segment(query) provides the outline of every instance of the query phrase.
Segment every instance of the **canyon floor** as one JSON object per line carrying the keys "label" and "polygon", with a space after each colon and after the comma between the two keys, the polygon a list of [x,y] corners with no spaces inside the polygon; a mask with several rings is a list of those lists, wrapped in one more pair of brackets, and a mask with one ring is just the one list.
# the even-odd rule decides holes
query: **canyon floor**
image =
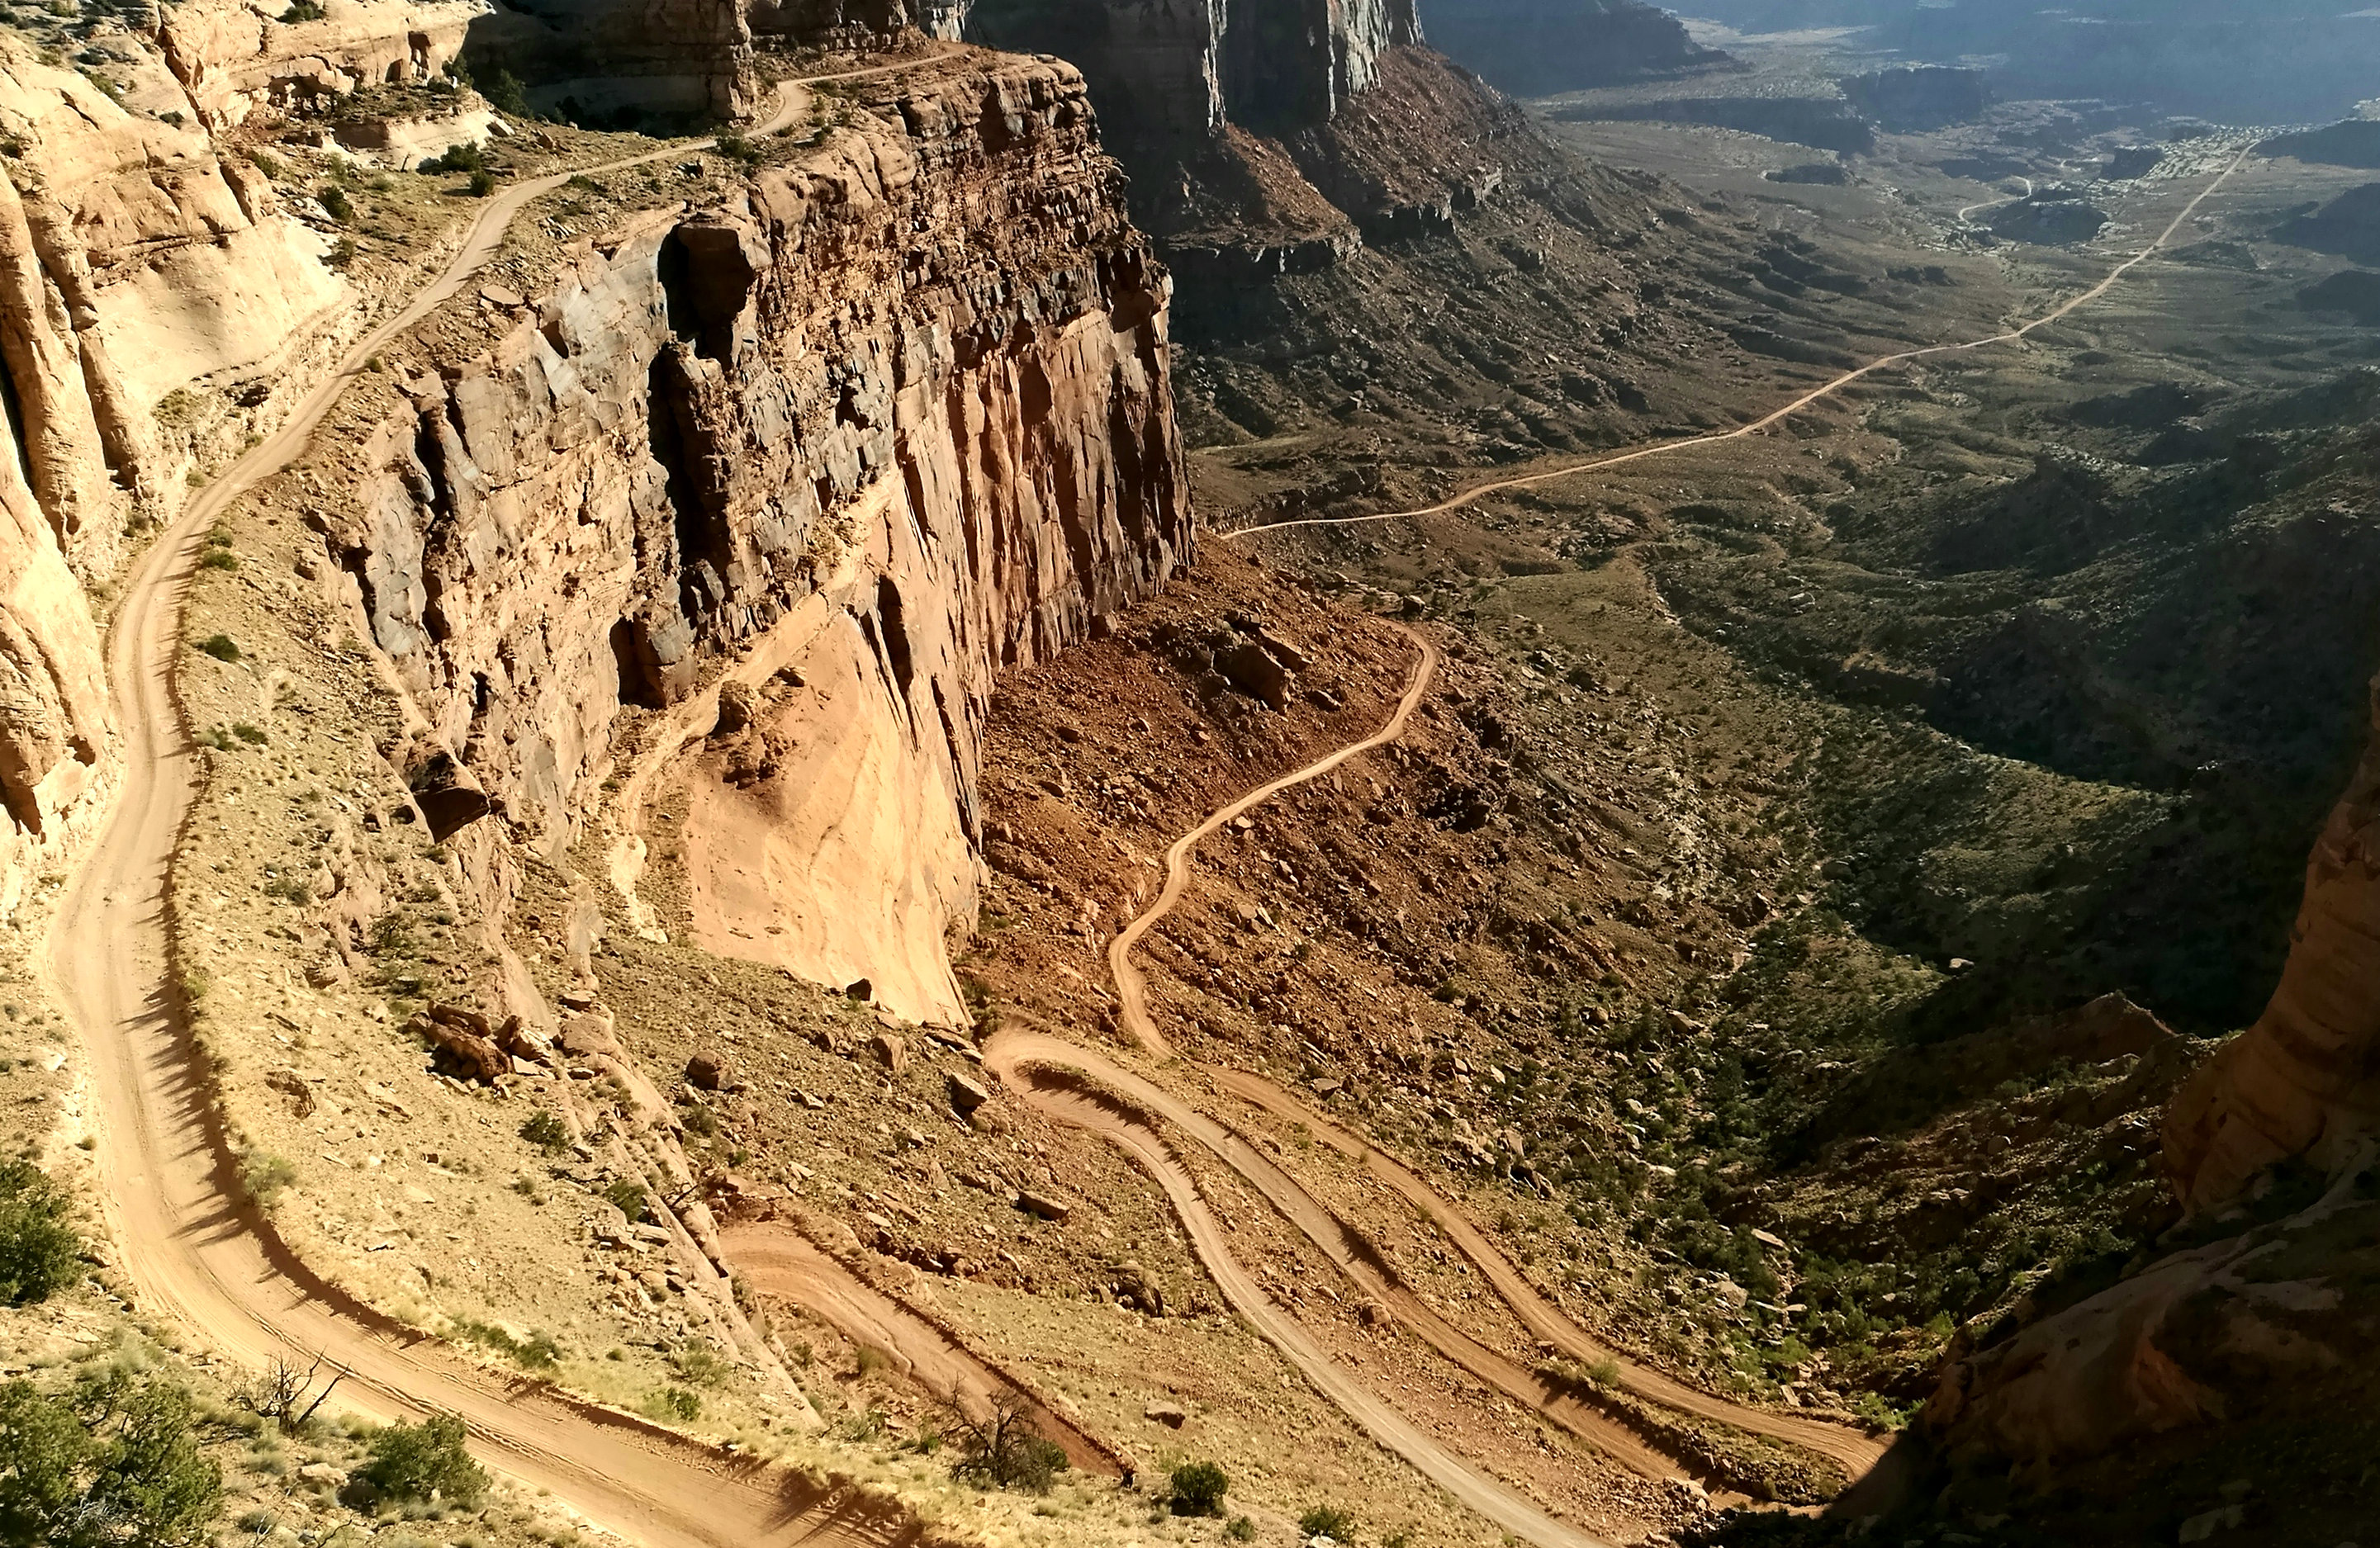
{"label": "canyon floor", "polygon": [[[1175,346],[1203,527],[1196,562],[1074,647],[1000,676],[985,727],[975,924],[948,941],[964,1013],[905,1019],[869,985],[807,982],[772,945],[749,821],[772,706],[801,687],[766,632],[710,661],[695,714],[628,704],[601,804],[567,846],[510,849],[502,897],[481,895],[383,755],[419,719],[308,519],[396,394],[514,330],[523,301],[583,260],[574,242],[738,195],[751,144],[560,136],[530,181],[413,239],[451,258],[438,284],[390,261],[380,324],[268,438],[227,459],[113,588],[112,668],[132,766],[115,828],[75,873],[46,876],[7,939],[0,1084],[20,1143],[85,1188],[115,1237],[88,1288],[9,1358],[26,1368],[103,1343],[189,1369],[331,1352],[358,1420],[457,1409],[511,1492],[474,1518],[381,1525],[372,1540],[732,1542],[1294,1542],[1317,1506],[1345,1510],[1364,1543],[1600,1543],[1792,1530],[1876,1464],[1955,1351],[2082,1299],[2148,1261],[2178,1215],[2156,1167],[2156,1113],[2218,1036],[2252,1020],[2282,965],[2304,856],[2365,732],[2376,478],[2360,428],[2380,386],[2368,329],[2327,304],[2337,262],[2289,238],[2369,175],[2257,153],[2240,132],[2180,137],[2140,176],[2041,196],[2140,135],[2043,103],[1881,144],[1857,163],[1735,130],[1595,118],[1557,103],[1539,127],[1568,151],[1633,173],[1663,253],[1600,346],[1628,355],[1627,394],[1582,384],[1487,294],[1447,285],[1426,372],[1390,361],[1415,276],[1478,274],[1539,291],[1549,236],[1507,208],[1283,299],[1300,332],[1234,343],[1210,318]],[[2372,1500],[2336,1469],[2339,1430],[2309,1458],[2270,1433],[2218,1466],[2186,1436],[2143,1446],[2023,1522],[1990,1485],[1952,1491],[1919,1542],[2085,1541],[2255,1510],[2270,1542],[2338,1542]],[[793,65],[762,152],[783,165],[966,63],[941,53]],[[552,1046],[477,1079],[424,1041],[493,980],[564,1010]],[[1042,1496],[953,1479],[953,1432],[1013,1395],[1070,1464]],[[338,1511],[269,1437],[249,1446],[261,1537],[328,1541]],[[2096,236],[2048,246],[1988,229],[2044,202],[2088,204]],[[1222,1517],[1170,1514],[1164,1475],[1199,1459],[1232,1478]],[[304,958],[326,909],[353,949]],[[319,1436],[298,1461],[352,1462],[352,1444]]]}

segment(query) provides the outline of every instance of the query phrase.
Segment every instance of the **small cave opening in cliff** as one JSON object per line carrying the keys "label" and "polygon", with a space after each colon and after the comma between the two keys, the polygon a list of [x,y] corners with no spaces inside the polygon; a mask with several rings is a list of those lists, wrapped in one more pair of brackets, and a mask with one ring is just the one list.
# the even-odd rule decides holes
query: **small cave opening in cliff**
{"label": "small cave opening in cliff", "polygon": [[674,228],[664,239],[656,256],[656,277],[662,290],[670,331],[703,358],[725,362],[733,357],[735,321],[747,307],[758,272],[746,256],[735,230],[727,226],[696,224]]}
{"label": "small cave opening in cliff", "polygon": [[625,618],[614,623],[609,636],[617,673],[617,700],[622,706],[655,709],[663,707],[665,702],[658,669],[635,623]]}
{"label": "small cave opening in cliff", "polygon": [[890,576],[879,576],[877,615],[880,631],[880,647],[903,698],[906,700],[914,677],[914,659],[905,626],[904,603],[897,587]]}
{"label": "small cave opening in cliff", "polygon": [[0,413],[4,411],[20,472],[29,489],[36,489],[24,409],[13,373],[4,353],[0,351]]}

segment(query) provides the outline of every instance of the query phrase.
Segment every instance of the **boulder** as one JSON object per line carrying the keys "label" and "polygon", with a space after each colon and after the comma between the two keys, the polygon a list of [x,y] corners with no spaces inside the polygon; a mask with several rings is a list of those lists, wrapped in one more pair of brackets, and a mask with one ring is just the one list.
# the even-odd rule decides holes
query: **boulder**
{"label": "boulder", "polygon": [[[458,1080],[491,1084],[512,1070],[509,1057],[489,1037],[472,1030],[459,1021],[446,1021],[418,1014],[407,1022],[406,1029],[421,1038],[434,1049],[433,1066],[441,1072]],[[484,1028],[484,1018],[478,1022]]]}
{"label": "boulder", "polygon": [[872,1036],[869,1043],[870,1051],[888,1071],[897,1074],[905,1069],[908,1058],[908,1050],[905,1039],[892,1034],[880,1032]]}
{"label": "boulder", "polygon": [[1227,679],[1231,686],[1278,712],[1287,707],[1290,671],[1257,640],[1243,639],[1215,653],[1217,670]]}
{"label": "boulder", "polygon": [[1070,1201],[1053,1194],[1029,1190],[1019,1191],[1014,1206],[1038,1217],[1057,1224],[1064,1224],[1070,1217],[1074,1203]]}
{"label": "boulder", "polygon": [[1153,1402],[1144,1409],[1144,1418],[1174,1430],[1181,1430],[1186,1422],[1188,1415],[1183,1408],[1172,1402]]}
{"label": "boulder", "polygon": [[721,1091],[726,1082],[726,1069],[723,1059],[715,1052],[698,1051],[690,1057],[685,1069],[684,1077],[688,1086],[706,1092]]}
{"label": "boulder", "polygon": [[946,1075],[951,1105],[961,1116],[970,1116],[990,1099],[990,1093],[985,1085],[969,1076],[953,1071]]}

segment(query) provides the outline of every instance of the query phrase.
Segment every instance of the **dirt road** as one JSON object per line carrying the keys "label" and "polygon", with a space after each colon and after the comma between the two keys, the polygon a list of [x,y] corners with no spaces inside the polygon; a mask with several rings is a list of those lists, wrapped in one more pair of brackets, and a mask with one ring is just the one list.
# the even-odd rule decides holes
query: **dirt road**
{"label": "dirt road", "polygon": [[1072,1466],[1087,1473],[1112,1478],[1120,1473],[1117,1458],[1097,1438],[1049,1406],[1014,1377],[997,1369],[905,1303],[861,1282],[800,1228],[773,1221],[728,1224],[720,1234],[725,1255],[735,1263],[739,1279],[756,1290],[785,1296],[856,1342],[886,1352],[905,1375],[939,1396],[955,1393],[973,1413],[983,1413],[995,1391],[1015,1391],[1027,1396],[1039,1433],[1062,1446]]}
{"label": "dirt road", "polygon": [[1664,442],[1625,453],[1569,463],[1532,474],[1483,481],[1428,507],[1356,516],[1305,518],[1241,527],[1225,536],[1235,538],[1295,528],[1354,526],[1443,514],[1491,494],[1524,489],[1701,447],[1718,445],[1755,436],[1875,373],[1904,364],[2017,342],[2068,317],[2102,297],[2133,270],[2167,247],[2205,201],[2218,190],[2252,154],[2253,146],[2246,148],[2188,204],[2147,248],[2117,266],[2097,284],[2029,322],[1979,340],[1918,348],[1884,356],[1846,372],[1758,419],[1730,430]]}
{"label": "dirt road", "polygon": [[[986,1044],[986,1065],[1038,1107],[1101,1134],[1148,1165],[1180,1210],[1196,1190],[1158,1130],[1160,1121],[1194,1138],[1243,1178],[1394,1317],[1456,1364],[1650,1478],[1682,1477],[1680,1467],[1609,1416],[1557,1392],[1533,1373],[1455,1328],[1401,1281],[1377,1250],[1249,1143],[1232,1131],[1106,1058],[1045,1034],[1003,1030]],[[1874,1464],[1885,1447],[1865,1433],[1825,1421],[1787,1417],[1727,1402],[1615,1355],[1544,1299],[1461,1211],[1406,1167],[1260,1077],[1239,1070],[1214,1070],[1220,1088],[1318,1131],[1342,1153],[1357,1158],[1434,1220],[1536,1336],[1585,1362],[1612,1361],[1623,1387],[1650,1401],[1805,1446],[1837,1462],[1854,1480]],[[1400,737],[1433,683],[1440,658],[1434,645],[1416,634],[1419,658],[1396,709],[1378,732],[1251,792],[1212,814],[1168,848],[1165,884],[1152,905],[1119,933],[1108,954],[1119,998],[1119,1022],[1151,1055],[1171,1058],[1172,1049],[1148,1012],[1145,980],[1133,959],[1137,944],[1177,905],[1189,885],[1189,858],[1196,844],[1260,803]],[[1333,1399],[1354,1381],[1298,1330],[1294,1341],[1274,1336],[1285,1316],[1267,1300],[1263,1312],[1232,1302]],[[1469,1469],[1434,1446],[1408,1452],[1402,1435],[1373,1427],[1365,1411],[1346,1409],[1378,1439],[1435,1479],[1446,1469]],[[1227,1275],[1245,1278],[1209,1220],[1203,1229],[1184,1215],[1203,1263],[1232,1296]]]}
{"label": "dirt road", "polygon": [[[247,1200],[170,973],[166,918],[169,870],[196,777],[195,750],[175,700],[182,615],[204,533],[231,503],[295,460],[364,362],[455,294],[500,249],[509,221],[533,200],[566,182],[567,172],[516,185],[487,202],[441,276],[365,336],[275,434],[233,463],[154,542],[129,580],[108,640],[107,667],[124,741],[125,776],[106,828],[76,870],[50,931],[45,968],[89,1048],[96,1094],[97,1155],[111,1231],[140,1306],[181,1324],[201,1344],[249,1368],[322,1353],[347,1372],[344,1405],[382,1421],[444,1408],[467,1421],[478,1454],[498,1471],[562,1497],[597,1526],[659,1548],[733,1548],[763,1543],[890,1544],[917,1540],[916,1525],[855,1497],[730,1456],[532,1384],[493,1374],[354,1301],[300,1264]],[[805,85],[913,67],[905,63],[788,82],[778,113],[754,133],[771,133],[807,107]],[[687,152],[681,142],[590,171],[613,172]]]}

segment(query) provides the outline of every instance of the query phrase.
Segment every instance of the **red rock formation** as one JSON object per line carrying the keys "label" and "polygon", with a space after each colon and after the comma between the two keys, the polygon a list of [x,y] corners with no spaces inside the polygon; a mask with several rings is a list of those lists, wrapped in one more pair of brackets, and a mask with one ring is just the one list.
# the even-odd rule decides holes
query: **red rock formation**
{"label": "red rock formation", "polygon": [[[654,219],[578,259],[492,351],[416,381],[354,467],[355,499],[327,513],[332,545],[379,642],[449,752],[523,839],[559,855],[600,805],[624,708],[697,710],[686,730],[711,733],[720,709],[687,698],[739,653],[730,720],[767,739],[716,816],[721,868],[696,918],[705,946],[780,962],[837,987],[864,976],[890,1008],[946,1020],[964,1014],[945,956],[945,931],[973,914],[978,738],[996,671],[1046,657],[1163,582],[1188,555],[1190,521],[1165,350],[1169,282],[1123,213],[1114,165],[1097,149],[1081,79],[1066,65],[985,56],[894,87],[809,160],[763,173],[722,208]],[[460,841],[494,868],[502,858],[474,827]]]}
{"label": "red rock formation", "polygon": [[[2315,844],[2287,964],[2271,1001],[2255,1025],[2222,1048],[2182,1089],[2168,1112],[2165,1134],[2168,1167],[2180,1200],[2194,1212],[2237,1198],[2266,1167],[2298,1157],[2327,1172],[2338,1167],[2380,1125],[2380,728],[2350,786]],[[2380,687],[2374,688],[2375,729],[2380,727]]]}

